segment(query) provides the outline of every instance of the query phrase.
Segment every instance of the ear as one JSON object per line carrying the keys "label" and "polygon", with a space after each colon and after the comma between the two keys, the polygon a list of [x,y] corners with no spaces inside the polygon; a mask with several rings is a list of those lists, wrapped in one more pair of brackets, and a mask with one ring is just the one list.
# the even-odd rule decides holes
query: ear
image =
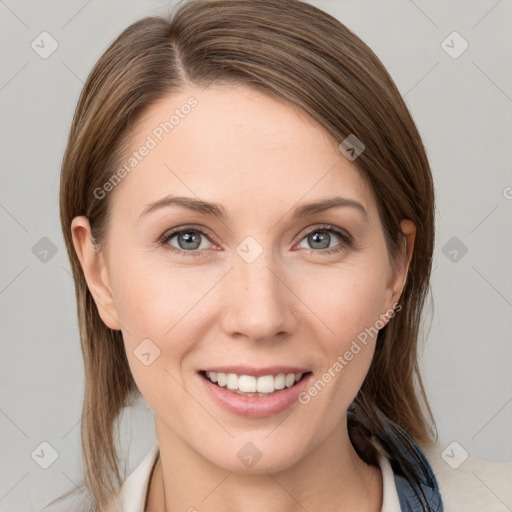
{"label": "ear", "polygon": [[109,280],[107,266],[105,262],[104,252],[95,250],[95,244],[93,240],[89,219],[85,216],[77,216],[72,221],[71,226],[71,230],[74,247],[83,270],[88,287],[95,302],[100,316],[105,325],[111,329],[119,331],[121,327],[118,318],[118,314]]}
{"label": "ear", "polygon": [[401,229],[403,234],[401,248],[401,254],[392,270],[388,283],[386,292],[386,307],[388,312],[393,309],[398,302],[406,283],[409,267],[413,252],[416,233],[416,226],[411,220],[401,220]]}

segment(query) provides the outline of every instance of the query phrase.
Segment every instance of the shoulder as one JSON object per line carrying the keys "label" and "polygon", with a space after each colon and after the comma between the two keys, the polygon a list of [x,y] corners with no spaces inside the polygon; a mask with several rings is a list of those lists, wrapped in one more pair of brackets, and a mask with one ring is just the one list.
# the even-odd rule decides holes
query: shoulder
{"label": "shoulder", "polygon": [[468,454],[458,445],[448,449],[439,443],[435,443],[429,446],[421,448],[430,465],[437,480],[444,506],[444,512],[457,512],[461,510],[465,512],[510,512],[512,505],[512,462],[496,462],[474,457]]}

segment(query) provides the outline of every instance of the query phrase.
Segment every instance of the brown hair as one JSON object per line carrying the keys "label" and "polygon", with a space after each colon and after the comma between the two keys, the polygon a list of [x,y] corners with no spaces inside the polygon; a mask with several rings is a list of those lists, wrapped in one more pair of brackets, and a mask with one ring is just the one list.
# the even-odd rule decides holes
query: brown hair
{"label": "brown hair", "polygon": [[418,130],[393,80],[372,50],[344,25],[318,8],[298,0],[193,0],[180,4],[170,17],[145,17],[125,29],[103,54],[88,77],[76,109],[62,165],[60,197],[61,224],[75,282],[79,325],[86,379],[81,430],[85,486],[97,510],[103,511],[122,485],[113,433],[120,413],[139,393],[129,368],[120,331],[110,330],[101,320],[73,246],[70,226],[74,216],[87,215],[93,227],[93,235],[100,248],[107,240],[111,194],[99,200],[93,192],[109,180],[117,168],[139,115],[157,100],[189,84],[201,86],[223,82],[249,85],[299,106],[339,142],[353,133],[366,147],[354,163],[370,185],[376,198],[391,261],[402,257],[400,220],[411,219],[418,228],[413,254],[401,300],[401,310],[379,331],[375,354],[364,383],[351,406],[350,436],[364,441],[384,429],[378,410],[404,429],[421,446],[436,440],[435,425],[422,383],[418,363],[418,338],[423,305],[428,294],[434,241],[434,191],[428,160]]}

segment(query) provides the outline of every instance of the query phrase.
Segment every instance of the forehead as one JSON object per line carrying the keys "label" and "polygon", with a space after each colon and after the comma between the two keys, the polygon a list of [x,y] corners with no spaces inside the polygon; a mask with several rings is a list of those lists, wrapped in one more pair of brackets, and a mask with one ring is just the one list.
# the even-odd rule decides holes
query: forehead
{"label": "forehead", "polygon": [[372,192],[355,166],[340,153],[337,142],[317,123],[294,105],[246,86],[216,85],[204,88],[193,87],[171,94],[149,107],[132,129],[126,151],[120,163],[129,171],[115,189],[113,210],[141,213],[147,203],[171,194],[195,197],[225,205],[228,215],[250,210],[256,214],[273,210],[278,213],[295,204],[335,195],[359,200],[371,214],[375,213]]}

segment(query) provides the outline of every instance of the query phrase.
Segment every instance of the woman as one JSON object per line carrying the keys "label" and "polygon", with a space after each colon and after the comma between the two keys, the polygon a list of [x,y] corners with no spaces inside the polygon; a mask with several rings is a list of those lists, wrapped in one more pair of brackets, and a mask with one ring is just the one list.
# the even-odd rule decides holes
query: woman
{"label": "woman", "polygon": [[[434,191],[428,161],[417,129],[393,81],[375,54],[343,24],[311,5],[294,0],[217,0],[185,2],[170,19],[149,17],[132,24],[113,42],[91,72],[78,103],[62,167],[60,206],[62,227],[75,280],[86,381],[82,435],[87,501],[98,511],[245,510],[290,511],[501,510],[495,495],[486,489],[476,489],[468,475],[477,462],[472,459],[455,471],[441,459],[434,422],[422,384],[417,357],[419,324],[429,285],[434,239]],[[153,411],[158,442],[124,483],[119,472],[114,426],[121,412],[141,395]],[[491,465],[485,471],[510,472],[510,465]]]}

